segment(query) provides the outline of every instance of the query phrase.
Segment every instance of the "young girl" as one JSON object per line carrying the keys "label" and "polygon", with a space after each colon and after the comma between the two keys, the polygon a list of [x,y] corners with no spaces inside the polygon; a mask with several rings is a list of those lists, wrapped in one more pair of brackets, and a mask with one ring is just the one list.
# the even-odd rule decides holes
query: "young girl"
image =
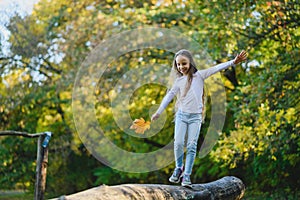
{"label": "young girl", "polygon": [[[157,111],[152,115],[151,120],[156,120],[171,101],[176,94],[177,96],[177,109],[175,121],[174,150],[174,152],[176,167],[172,175],[169,179],[170,182],[177,183],[182,179],[181,186],[187,186],[192,184],[190,178],[196,154],[198,137],[199,136],[202,118],[202,109],[203,105],[202,98],[203,94],[204,80],[210,76],[220,71],[243,61],[247,58],[247,54],[244,50],[234,58],[236,59],[223,63],[222,63],[210,68],[202,70],[197,70],[194,60],[191,53],[187,50],[183,49],[176,53],[173,62],[173,69],[177,72],[177,76],[172,87],[164,98]],[[187,133],[187,148],[185,166],[183,165],[185,134]]]}

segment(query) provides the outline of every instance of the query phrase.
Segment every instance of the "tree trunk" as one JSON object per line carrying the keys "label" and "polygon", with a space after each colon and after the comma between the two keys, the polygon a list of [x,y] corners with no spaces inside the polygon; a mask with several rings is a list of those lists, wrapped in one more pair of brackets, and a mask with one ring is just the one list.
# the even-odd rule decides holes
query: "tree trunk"
{"label": "tree trunk", "polygon": [[213,182],[202,184],[194,184],[191,188],[179,186],[152,184],[128,184],[112,186],[108,186],[104,185],[74,194],[66,196],[61,196],[55,200],[130,200],[148,200],[152,199],[159,200],[171,200],[188,199],[215,200],[234,200],[241,199],[243,196],[245,191],[245,187],[242,181],[235,177],[231,176],[227,176]]}

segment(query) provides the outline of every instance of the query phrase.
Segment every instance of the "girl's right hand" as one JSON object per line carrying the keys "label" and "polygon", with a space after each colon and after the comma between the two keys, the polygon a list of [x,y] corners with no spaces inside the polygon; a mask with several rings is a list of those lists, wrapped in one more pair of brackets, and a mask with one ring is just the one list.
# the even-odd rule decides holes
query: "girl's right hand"
{"label": "girl's right hand", "polygon": [[152,121],[153,121],[159,118],[160,114],[156,113],[152,115],[151,120]]}
{"label": "girl's right hand", "polygon": [[246,60],[248,55],[246,51],[242,50],[240,54],[239,54],[235,57],[234,62],[235,65],[238,64],[243,61]]}

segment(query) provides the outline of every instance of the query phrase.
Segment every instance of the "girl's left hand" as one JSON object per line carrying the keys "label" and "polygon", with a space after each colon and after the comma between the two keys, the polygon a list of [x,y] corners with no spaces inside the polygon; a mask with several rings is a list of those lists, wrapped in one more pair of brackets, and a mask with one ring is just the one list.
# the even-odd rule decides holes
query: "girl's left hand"
{"label": "girl's left hand", "polygon": [[160,114],[156,113],[152,115],[151,120],[152,121],[153,121],[159,118]]}
{"label": "girl's left hand", "polygon": [[246,60],[248,55],[246,51],[242,50],[241,53],[236,56],[234,60],[234,64],[238,64],[243,61]]}

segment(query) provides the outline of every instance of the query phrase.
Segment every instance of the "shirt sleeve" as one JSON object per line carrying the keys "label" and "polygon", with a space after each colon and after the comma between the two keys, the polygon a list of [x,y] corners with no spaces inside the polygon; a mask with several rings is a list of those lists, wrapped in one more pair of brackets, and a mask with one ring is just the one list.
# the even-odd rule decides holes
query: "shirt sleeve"
{"label": "shirt sleeve", "polygon": [[207,69],[201,70],[199,70],[200,73],[203,78],[205,79],[214,74],[222,70],[226,69],[231,66],[234,66],[234,60],[230,60],[232,61],[225,62],[214,66]]}
{"label": "shirt sleeve", "polygon": [[168,105],[172,100],[179,90],[179,88],[175,83],[172,88],[171,88],[163,99],[157,111],[158,114],[161,114]]}

